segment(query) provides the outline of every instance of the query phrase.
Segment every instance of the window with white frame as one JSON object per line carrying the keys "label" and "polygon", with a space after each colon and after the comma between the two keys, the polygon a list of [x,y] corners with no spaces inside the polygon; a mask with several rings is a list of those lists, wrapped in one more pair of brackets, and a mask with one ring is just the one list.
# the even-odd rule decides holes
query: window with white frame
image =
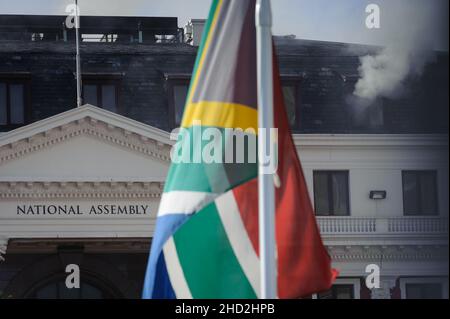
{"label": "window with white frame", "polygon": [[83,99],[84,103],[94,105],[113,112],[117,112],[118,107],[118,103],[119,87],[118,81],[110,80],[94,80],[86,80],[83,84]]}
{"label": "window with white frame", "polygon": [[317,216],[350,216],[349,193],[349,171],[338,171],[318,170],[313,172],[313,180],[314,196],[315,212]]}
{"label": "window with white frame", "polygon": [[438,215],[437,184],[437,172],[434,170],[407,170],[402,171],[403,199],[404,215],[411,216]]}
{"label": "window with white frame", "polygon": [[180,126],[182,119],[184,111],[190,83],[190,74],[166,74],[165,77],[166,81],[166,85],[168,96],[168,100],[169,116],[170,118],[169,123],[170,127],[175,128]]}
{"label": "window with white frame", "polygon": [[29,83],[30,79],[25,77],[19,77],[21,76],[7,78],[7,77],[0,76],[0,127],[9,129],[13,129],[24,124],[26,124],[28,115],[30,109],[29,104],[30,100],[29,96]]}
{"label": "window with white frame", "polygon": [[402,299],[448,299],[448,278],[426,277],[421,278],[400,278],[400,282],[401,296]]}
{"label": "window with white frame", "polygon": [[360,299],[360,294],[361,284],[359,278],[338,278],[329,290],[319,293],[314,296],[315,299]]}

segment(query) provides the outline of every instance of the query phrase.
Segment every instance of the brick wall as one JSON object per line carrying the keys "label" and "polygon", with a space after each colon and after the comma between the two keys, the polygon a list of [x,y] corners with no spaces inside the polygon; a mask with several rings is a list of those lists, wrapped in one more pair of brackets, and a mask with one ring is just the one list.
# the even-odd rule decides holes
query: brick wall
{"label": "brick wall", "polygon": [[[399,99],[382,101],[384,125],[376,127],[366,124],[355,126],[354,121],[354,110],[346,100],[351,93],[358,74],[359,56],[373,52],[377,48],[372,47],[302,40],[279,40],[276,48],[282,75],[299,76],[300,80],[300,92],[299,125],[293,130],[300,133],[448,133],[448,54],[439,54],[436,60],[428,66],[423,76],[419,79],[411,79],[408,93]],[[192,70],[196,53],[196,48],[181,44],[159,45],[116,44],[90,44],[81,46],[83,73],[121,73],[120,103],[122,107],[120,111],[123,115],[165,130],[170,130],[170,122],[168,110],[168,94],[164,73],[189,74]],[[0,46],[0,73],[30,72],[31,76],[31,122],[36,121],[75,107],[76,96],[74,47],[72,43],[56,42],[45,43],[21,42],[2,42]]]}

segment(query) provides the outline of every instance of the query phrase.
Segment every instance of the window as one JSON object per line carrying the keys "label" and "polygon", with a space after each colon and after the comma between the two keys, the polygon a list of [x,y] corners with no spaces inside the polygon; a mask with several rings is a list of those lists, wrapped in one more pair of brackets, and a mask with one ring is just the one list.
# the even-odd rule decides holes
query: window
{"label": "window", "polygon": [[408,283],[405,285],[406,293],[406,299],[442,299],[442,285],[438,283]]}
{"label": "window", "polygon": [[28,93],[28,80],[18,78],[4,79],[0,78],[0,126],[14,128],[26,123],[27,119],[28,105],[29,99],[27,95]]}
{"label": "window", "polygon": [[300,79],[286,79],[290,76],[284,76],[284,78],[282,81],[282,89],[284,100],[287,115],[289,123],[292,128],[297,128],[299,124],[299,87]]}
{"label": "window", "polygon": [[177,84],[173,86],[173,93],[175,120],[176,125],[180,125],[181,123],[182,118],[186,101],[188,90],[188,85],[186,84]]}
{"label": "window", "polygon": [[436,171],[402,171],[403,197],[404,215],[410,216],[421,215],[438,215],[437,193]]}
{"label": "window", "polygon": [[189,89],[190,75],[184,74],[167,74],[165,75],[168,94],[168,102],[170,121],[170,125],[172,128],[179,127],[181,123]]}
{"label": "window", "polygon": [[317,294],[317,299],[355,299],[354,289],[355,291],[355,289],[353,284],[335,284],[327,291],[320,293]]}
{"label": "window", "polygon": [[400,286],[401,296],[402,299],[448,299],[448,277],[413,277],[408,278],[400,278],[399,282]]}
{"label": "window", "polygon": [[63,279],[55,280],[47,283],[41,286],[30,293],[26,298],[45,299],[107,299],[114,298],[114,295],[107,290],[100,286],[93,283],[84,282],[84,281],[80,283],[80,289],[67,289],[64,278]]}
{"label": "window", "polygon": [[113,79],[93,79],[88,77],[86,80],[83,77],[83,92],[82,90],[84,104],[91,104],[105,109],[112,112],[118,112],[119,106],[119,80]]}
{"label": "window", "polygon": [[296,91],[296,87],[292,85],[283,85],[282,88],[284,99],[285,106],[289,123],[292,127],[296,125],[297,115],[297,106]]}
{"label": "window", "polygon": [[349,216],[349,194],[348,175],[348,171],[314,171],[313,175],[314,183],[314,198],[316,215],[321,216]]}

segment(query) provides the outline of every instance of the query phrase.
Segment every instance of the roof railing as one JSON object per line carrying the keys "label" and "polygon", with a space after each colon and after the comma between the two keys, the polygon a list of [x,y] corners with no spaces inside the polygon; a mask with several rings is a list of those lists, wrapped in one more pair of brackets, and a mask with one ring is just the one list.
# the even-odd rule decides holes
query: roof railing
{"label": "roof railing", "polygon": [[[90,43],[125,44],[178,44],[184,42],[184,29],[182,28],[171,30],[156,28],[155,29],[137,30],[135,32],[115,30],[107,31],[102,31],[86,30],[80,29],[80,42],[84,44]],[[30,29],[16,30],[13,29],[5,30],[0,29],[0,42],[5,41],[34,42],[75,42],[75,35],[73,31],[62,28],[59,30],[28,30]]]}

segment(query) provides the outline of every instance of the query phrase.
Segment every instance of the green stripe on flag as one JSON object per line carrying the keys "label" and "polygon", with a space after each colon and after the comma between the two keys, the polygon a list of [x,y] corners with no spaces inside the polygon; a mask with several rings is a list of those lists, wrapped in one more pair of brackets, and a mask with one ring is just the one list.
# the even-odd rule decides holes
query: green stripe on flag
{"label": "green stripe on flag", "polygon": [[216,207],[213,202],[195,215],[178,230],[173,236],[180,263],[193,298],[256,298],[256,295],[235,255],[222,223]]}
{"label": "green stripe on flag", "polygon": [[222,173],[229,174],[233,173],[233,175],[229,177],[227,185],[221,184],[220,194],[236,186],[244,183],[256,177],[257,171],[257,165],[249,163],[235,164],[231,164],[233,171],[231,172],[227,172],[226,165],[220,164],[207,164],[183,163],[177,164],[173,163],[170,168],[167,178],[167,182],[165,185],[164,192],[177,191],[191,191],[213,193],[220,193],[216,190],[212,188],[210,175],[215,174],[219,175],[218,171],[221,169]]}
{"label": "green stripe on flag", "polygon": [[[180,133],[179,140],[183,139],[180,152],[184,152],[189,149],[190,158],[186,162],[172,163],[169,170],[165,185],[164,192],[177,191],[191,191],[215,193],[223,193],[236,186],[251,180],[257,176],[257,137],[252,135],[255,145],[254,149],[248,147],[248,139],[244,138],[244,148],[240,151],[244,152],[244,159],[243,163],[238,163],[234,161],[228,164],[223,157],[222,163],[195,163],[194,158],[194,149],[198,149],[203,150],[207,144],[211,143],[211,137],[207,140],[203,140],[195,134],[199,134],[212,127],[202,126],[193,126],[189,128],[183,128]],[[231,137],[227,133],[224,128],[215,128],[220,134],[221,139],[223,156],[229,152],[224,145],[232,145]],[[254,161],[250,160],[248,152],[254,155]],[[235,145],[239,145],[235,136],[233,141]],[[235,147],[232,151],[236,154],[237,150]],[[197,146],[200,141],[201,145]],[[199,130],[195,133],[194,130]],[[202,155],[199,159],[202,160]]]}

